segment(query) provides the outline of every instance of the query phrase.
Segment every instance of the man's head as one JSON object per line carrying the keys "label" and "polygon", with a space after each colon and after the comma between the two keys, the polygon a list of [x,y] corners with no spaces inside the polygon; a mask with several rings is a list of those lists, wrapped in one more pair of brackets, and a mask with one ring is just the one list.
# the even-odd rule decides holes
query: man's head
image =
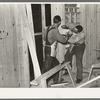
{"label": "man's head", "polygon": [[78,34],[79,33],[83,30],[83,27],[80,25],[75,26],[72,30],[74,32]]}
{"label": "man's head", "polygon": [[58,24],[57,25],[58,28],[61,23],[61,17],[59,15],[55,15],[57,16],[54,16],[53,21],[54,24]]}
{"label": "man's head", "polygon": [[79,33],[83,30],[83,27],[81,25],[77,25],[75,28],[77,29]]}

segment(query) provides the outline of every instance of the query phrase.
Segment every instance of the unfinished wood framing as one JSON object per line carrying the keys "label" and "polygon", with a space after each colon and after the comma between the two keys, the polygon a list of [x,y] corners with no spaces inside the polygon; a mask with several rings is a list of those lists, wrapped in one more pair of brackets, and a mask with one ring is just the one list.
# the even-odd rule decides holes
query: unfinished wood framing
{"label": "unfinished wood framing", "polygon": [[[31,4],[3,4],[1,5],[0,6],[0,87],[30,87],[29,59],[29,51],[30,52],[33,64],[33,67],[35,79],[40,79],[39,77],[43,78],[43,80],[47,78],[43,75],[42,77],[41,74],[37,57],[35,46],[34,27],[34,23],[32,17]],[[99,29],[100,23],[100,5],[98,4],[80,4],[80,22],[84,28],[84,31],[86,35],[86,42],[85,40],[86,46],[83,62],[84,66],[90,66],[93,62],[97,60],[98,57],[100,57],[100,52],[95,51],[98,50],[100,50],[100,27]],[[65,12],[66,9],[65,4],[51,4],[51,20],[53,25],[53,17],[56,15],[60,15],[62,19],[62,21],[61,25],[66,23],[65,15],[66,16],[68,17],[70,22],[71,22],[71,17],[70,13],[65,13],[66,11]],[[45,4],[41,4],[41,8],[42,28],[42,32],[38,35],[42,35],[44,33],[46,25],[45,15]],[[77,19],[75,18],[77,17],[76,13],[73,13],[73,19],[76,24]],[[46,84],[45,81],[42,81],[42,82],[45,86],[46,88]],[[51,73],[49,72],[47,72],[50,77]],[[73,65],[75,66],[75,58],[74,61]],[[90,80],[86,85],[87,84],[93,80]],[[58,51],[59,53],[59,49],[57,47]],[[59,54],[56,56],[60,56]],[[98,79],[99,77],[95,78]],[[59,71],[61,69],[60,67]],[[93,82],[95,80],[94,78]]]}
{"label": "unfinished wood framing", "polygon": [[64,4],[51,4],[51,15],[52,25],[53,23],[53,17],[56,15],[60,15],[62,20],[61,26],[63,24],[65,24],[65,16],[64,7],[65,9]]}
{"label": "unfinished wood framing", "polygon": [[86,33],[86,50],[84,56],[84,66],[88,66],[92,64],[93,62],[97,60],[98,57],[100,57],[100,53],[95,51],[95,50],[99,50],[100,48],[100,37],[99,39],[100,35],[100,28],[98,27],[100,23],[100,19],[99,21],[100,15],[100,5],[96,4],[81,4],[80,7],[81,15],[81,19],[80,19],[82,26],[83,24],[85,35]]}
{"label": "unfinished wood framing", "polygon": [[[31,6],[29,3],[28,5],[24,4],[20,5],[16,4],[12,5],[13,4],[4,4],[0,5],[0,24],[0,47],[1,45],[0,49],[1,53],[0,54],[0,87],[29,87],[30,85],[29,67],[28,49],[27,43],[25,35],[25,31],[26,27],[28,30],[27,32],[33,33],[33,26],[31,11]],[[35,44],[33,40],[35,39],[33,38],[32,42],[34,43],[33,47],[35,50]],[[26,21],[30,22],[29,23],[29,26],[26,25]],[[26,13],[27,11],[27,15]]]}
{"label": "unfinished wood framing", "polygon": [[96,77],[82,84],[76,87],[79,88],[83,88],[88,87],[86,88],[90,87],[90,85],[91,83],[100,79],[100,75]]}
{"label": "unfinished wood framing", "polygon": [[[33,86],[30,87],[34,87],[37,88],[35,87],[41,88],[39,87],[46,88],[47,86],[46,80],[53,75],[58,72],[62,69],[64,68],[68,70],[69,75],[71,79],[72,83],[74,87],[76,86],[75,79],[74,81],[73,75],[71,71],[71,66],[70,68],[69,62],[65,62],[65,63],[61,65],[61,64],[58,65],[53,68],[42,75],[29,83]],[[60,78],[61,78],[61,77],[60,76]]]}

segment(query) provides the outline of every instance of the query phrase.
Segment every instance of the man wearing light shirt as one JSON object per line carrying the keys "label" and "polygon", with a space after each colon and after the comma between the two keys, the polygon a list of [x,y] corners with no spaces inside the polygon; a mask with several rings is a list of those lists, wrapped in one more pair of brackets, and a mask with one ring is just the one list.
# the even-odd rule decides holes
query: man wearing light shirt
{"label": "man wearing light shirt", "polygon": [[74,45],[72,49],[71,47],[71,51],[69,47],[69,49],[65,55],[65,61],[70,61],[70,64],[72,68],[72,58],[74,54],[76,57],[76,62],[77,72],[76,79],[76,83],[80,83],[82,81],[83,77],[82,78],[83,68],[83,63],[82,63],[84,51],[85,49],[85,35],[83,31],[83,27],[80,25],[78,25],[74,28],[73,28],[72,32],[73,30],[73,34],[68,41],[70,44]]}

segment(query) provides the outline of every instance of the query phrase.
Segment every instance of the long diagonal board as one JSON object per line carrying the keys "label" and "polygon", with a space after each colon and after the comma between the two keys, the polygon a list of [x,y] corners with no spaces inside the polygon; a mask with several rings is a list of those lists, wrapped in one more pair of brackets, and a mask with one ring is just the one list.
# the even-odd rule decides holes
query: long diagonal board
{"label": "long diagonal board", "polygon": [[24,29],[27,41],[29,48],[32,60],[34,69],[34,72],[35,78],[39,77],[41,74],[38,61],[35,49],[32,39],[30,32],[29,34],[29,30],[30,29],[26,28]]}
{"label": "long diagonal board", "polygon": [[96,77],[82,84],[76,87],[79,88],[80,88],[84,87],[89,84],[100,79],[100,75]]}
{"label": "long diagonal board", "polygon": [[25,12],[26,12],[25,6],[21,5],[21,10],[20,8],[23,21],[24,26],[25,24],[24,31],[25,37],[27,41],[29,49],[31,56],[33,65],[34,73],[35,78],[39,77],[41,74],[39,65],[36,53],[34,42],[35,40],[33,42],[32,35],[33,34],[35,34],[31,32],[31,30],[28,20],[27,16]]}
{"label": "long diagonal board", "polygon": [[53,75],[61,70],[61,69],[66,68],[67,69],[73,85],[75,88],[76,85],[74,81],[74,80],[70,67],[69,62],[64,62],[66,63],[62,64],[56,66],[50,70],[43,74],[39,77],[29,83],[33,86],[31,87],[43,87],[43,88],[47,87],[46,80],[47,79]]}

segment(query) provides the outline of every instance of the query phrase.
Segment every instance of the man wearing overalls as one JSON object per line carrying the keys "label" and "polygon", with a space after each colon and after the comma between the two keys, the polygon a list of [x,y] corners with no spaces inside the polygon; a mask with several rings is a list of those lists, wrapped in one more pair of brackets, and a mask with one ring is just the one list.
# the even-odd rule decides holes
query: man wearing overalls
{"label": "man wearing overalls", "polygon": [[[66,43],[67,41],[67,36],[63,36],[59,33],[58,28],[61,23],[61,18],[58,14],[57,16],[54,16],[53,21],[53,25],[49,26],[47,29],[46,34],[44,34],[44,39],[46,43],[45,47],[44,51],[45,49],[45,64],[44,68],[45,66],[45,71],[44,72],[48,71],[54,67],[59,64],[59,62],[56,57],[56,52],[57,44],[58,42],[62,43]],[[52,78],[53,78],[53,82],[55,85],[58,81],[59,73],[56,73],[56,74],[52,76],[52,77],[47,80],[48,81]]]}

